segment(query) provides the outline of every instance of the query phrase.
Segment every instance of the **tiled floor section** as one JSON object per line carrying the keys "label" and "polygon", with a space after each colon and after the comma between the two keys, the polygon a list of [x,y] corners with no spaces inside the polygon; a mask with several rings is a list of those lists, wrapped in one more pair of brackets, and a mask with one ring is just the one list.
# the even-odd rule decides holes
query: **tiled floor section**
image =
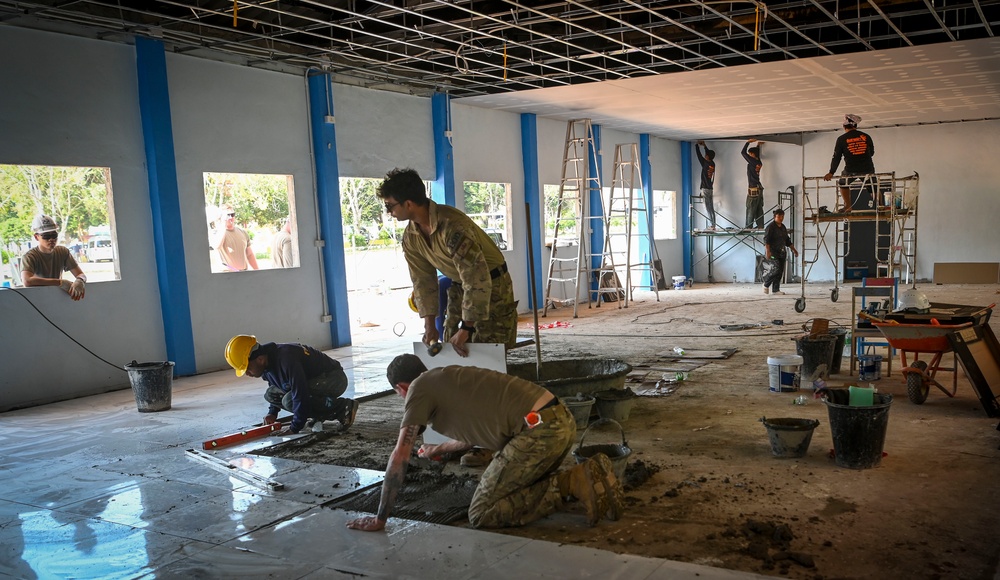
{"label": "tiled floor section", "polygon": [[[220,372],[173,380],[172,409],[156,413],[138,413],[132,391],[127,390],[0,414],[0,578],[310,578],[364,577],[405,578],[662,578],[703,580],[758,577],[753,575],[669,561],[629,556],[479,531],[392,519],[385,534],[349,531],[344,524],[356,514],[320,507],[321,503],[381,480],[382,472],[305,463],[245,454],[249,449],[277,442],[276,437],[212,452],[245,470],[283,483],[284,490],[266,491],[189,458],[186,449],[200,449],[202,441],[257,424],[266,410],[262,381]],[[364,347],[349,347],[328,352],[343,363],[353,381],[347,396],[357,397],[386,390],[385,366],[393,356],[410,348],[409,340]]]}

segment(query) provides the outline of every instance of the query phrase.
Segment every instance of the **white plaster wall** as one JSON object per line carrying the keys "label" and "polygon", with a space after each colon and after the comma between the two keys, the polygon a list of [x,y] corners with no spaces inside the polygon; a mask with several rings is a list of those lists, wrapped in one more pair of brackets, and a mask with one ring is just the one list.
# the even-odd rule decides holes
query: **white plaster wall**
{"label": "white plaster wall", "polygon": [[[53,287],[19,289],[0,292],[0,411],[126,387],[130,384],[122,366],[132,361],[165,361],[165,351],[152,244],[150,207],[138,105],[133,47],[11,27],[0,27],[0,64],[0,163],[102,166],[111,168],[121,276],[119,281],[91,282],[84,301],[74,302],[62,291]],[[78,346],[43,319],[42,314],[82,344]],[[85,351],[84,347],[110,362],[115,368]],[[36,313],[25,297],[41,311]]]}
{"label": "white plaster wall", "polygon": [[433,180],[435,176],[434,151],[432,129],[433,124],[431,99],[384,91],[334,84],[333,90],[338,148],[338,161],[340,174],[345,177],[383,178],[387,172],[396,167],[409,167],[415,169],[424,180]]}
{"label": "white plaster wall", "polygon": [[[918,171],[920,178],[917,241],[917,279],[932,280],[934,262],[995,262],[1000,260],[1000,231],[996,224],[1000,211],[1000,164],[996,161],[1000,146],[1000,121],[977,121],[973,122],[867,130],[862,124],[861,129],[871,134],[876,150],[874,160],[877,172],[894,172],[902,177]],[[805,136],[805,173],[812,176],[825,174],[829,167],[834,142],[840,131]],[[832,271],[828,271],[825,278],[832,279]]]}
{"label": "white plaster wall", "polygon": [[[225,344],[234,334],[254,334],[263,342],[301,342],[321,349],[333,346],[328,324],[319,321],[324,311],[318,249],[313,242],[318,235],[307,109],[306,78],[167,53],[167,67],[179,191],[197,368],[199,372],[229,368],[223,357]],[[205,172],[285,174],[293,175],[300,261],[299,268],[227,273],[211,273],[203,182]]]}
{"label": "white plaster wall", "polygon": [[676,239],[665,239],[656,241],[658,256],[661,261],[663,272],[669,287],[670,276],[682,275],[684,271],[684,261],[683,240],[685,235],[682,218],[688,209],[682,205],[682,179],[680,142],[658,138],[650,138],[651,185],[653,190],[676,191],[677,214],[676,218],[677,235]]}

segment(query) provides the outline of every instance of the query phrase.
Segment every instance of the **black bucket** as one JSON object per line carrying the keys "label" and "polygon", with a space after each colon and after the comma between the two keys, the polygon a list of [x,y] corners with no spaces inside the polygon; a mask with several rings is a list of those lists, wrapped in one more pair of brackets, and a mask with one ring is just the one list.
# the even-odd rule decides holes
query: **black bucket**
{"label": "black bucket", "polygon": [[835,343],[832,362],[829,373],[831,375],[841,374],[841,368],[848,330],[847,328],[834,328],[829,330],[829,334],[835,336],[837,339]]}
{"label": "black bucket", "polygon": [[[828,377],[833,364],[834,347],[839,339],[835,336],[827,334],[814,337],[804,336],[795,339],[797,354],[803,357],[803,362],[800,374],[804,382],[810,380],[821,377]],[[816,377],[817,371],[822,365],[826,365]]]}
{"label": "black bucket", "polygon": [[171,409],[171,394],[174,363],[170,361],[140,363],[133,361],[123,367],[127,370],[139,413],[164,411]]}
{"label": "black bucket", "polygon": [[853,469],[864,469],[878,466],[881,461],[887,428],[889,411],[892,400],[891,394],[874,394],[874,404],[870,406],[853,406],[833,403],[825,400],[828,410],[830,426],[834,446],[835,461],[838,466]]}
{"label": "black bucket", "polygon": [[805,456],[808,450],[814,430],[819,424],[819,420],[795,418],[761,418],[760,420],[766,427],[773,455],[779,458],[800,458]]}

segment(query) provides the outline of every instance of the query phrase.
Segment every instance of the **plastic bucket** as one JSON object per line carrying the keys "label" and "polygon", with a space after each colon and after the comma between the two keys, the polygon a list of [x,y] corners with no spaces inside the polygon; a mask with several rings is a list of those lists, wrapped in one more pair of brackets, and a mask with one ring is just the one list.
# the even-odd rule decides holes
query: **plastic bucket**
{"label": "plastic bucket", "polygon": [[171,397],[174,362],[150,362],[140,363],[133,361],[124,367],[128,374],[139,413],[164,411],[171,409]]}
{"label": "plastic bucket", "polygon": [[834,446],[835,461],[838,466],[853,469],[863,469],[878,466],[881,460],[887,430],[889,410],[892,400],[892,395],[877,393],[874,397],[874,404],[870,406],[855,406],[836,404],[826,400],[832,437]]}
{"label": "plastic bucket", "polygon": [[674,290],[684,290],[687,284],[686,280],[686,276],[672,276],[673,285]]}
{"label": "plastic bucket", "polygon": [[832,362],[829,373],[831,375],[840,374],[844,351],[847,340],[847,335],[849,331],[847,328],[836,328],[830,329],[829,333],[837,338],[835,344]]}
{"label": "plastic bucket", "polygon": [[576,394],[578,396],[562,398],[562,401],[571,412],[576,422],[577,429],[586,428],[589,422],[595,400],[594,397],[581,394]]}
{"label": "plastic bucket", "polygon": [[803,357],[796,355],[783,355],[767,358],[767,363],[769,367],[769,391],[774,392],[791,392],[799,390],[800,380],[800,370],[803,363]]}
{"label": "plastic bucket", "polygon": [[584,462],[598,453],[602,453],[608,456],[611,461],[616,478],[622,480],[627,465],[628,459],[632,452],[625,439],[623,428],[618,422],[610,419],[602,419],[594,423],[591,427],[608,423],[612,423],[617,426],[621,433],[621,444],[611,444],[583,445],[590,428],[585,431],[577,448],[573,452],[574,458],[578,464]]}
{"label": "plastic bucket", "polygon": [[881,378],[881,369],[882,355],[862,355],[858,357],[859,365],[859,381],[873,381]]}
{"label": "plastic bucket", "polygon": [[634,405],[637,395],[630,389],[615,389],[600,391],[595,393],[596,405],[599,417],[602,419],[609,419],[620,422],[628,419],[631,409]]}
{"label": "plastic bucket", "polygon": [[796,352],[803,357],[803,363],[801,371],[801,375],[809,381],[819,377],[828,377],[832,364],[834,346],[838,338],[832,335],[827,334],[814,337],[805,336],[796,338]]}
{"label": "plastic bucket", "polygon": [[760,420],[767,429],[773,456],[781,458],[799,458],[805,456],[809,447],[814,429],[819,425],[819,421],[812,419],[786,418],[769,419],[761,418]]}

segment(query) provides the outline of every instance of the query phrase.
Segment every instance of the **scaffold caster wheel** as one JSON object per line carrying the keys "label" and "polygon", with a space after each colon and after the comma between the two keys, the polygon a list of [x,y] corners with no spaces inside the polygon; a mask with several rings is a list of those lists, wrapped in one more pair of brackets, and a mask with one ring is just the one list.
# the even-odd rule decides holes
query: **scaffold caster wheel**
{"label": "scaffold caster wheel", "polygon": [[838,301],[839,297],[839,288],[836,288],[831,291],[831,301],[835,303]]}
{"label": "scaffold caster wheel", "polygon": [[797,313],[801,313],[805,311],[806,302],[804,298],[798,298],[795,303],[794,308]]}

